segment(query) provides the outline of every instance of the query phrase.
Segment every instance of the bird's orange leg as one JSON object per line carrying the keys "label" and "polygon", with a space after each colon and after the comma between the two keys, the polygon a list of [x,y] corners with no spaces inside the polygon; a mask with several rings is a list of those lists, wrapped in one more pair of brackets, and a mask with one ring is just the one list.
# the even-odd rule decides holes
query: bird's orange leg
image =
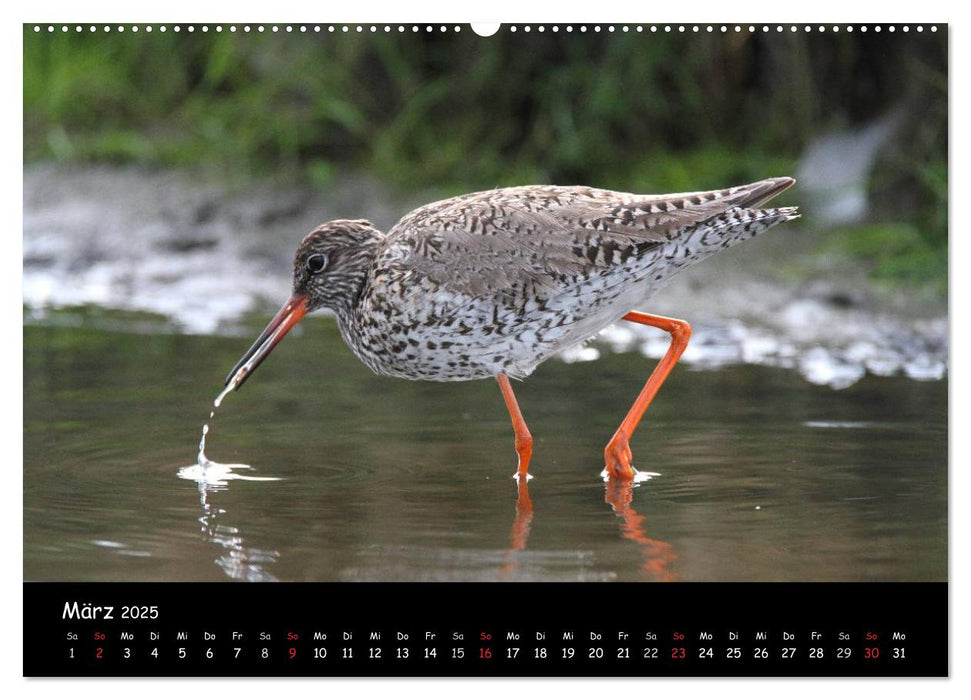
{"label": "bird's orange leg", "polygon": [[632,453],[628,441],[654,397],[686,348],[691,334],[690,324],[685,321],[633,311],[623,317],[624,320],[644,324],[662,329],[671,335],[671,345],[651,375],[623,421],[607,445],[604,452],[607,473],[610,478],[629,481],[633,479],[635,473],[631,463]]}
{"label": "bird's orange leg", "polygon": [[516,477],[520,484],[524,484],[528,476],[528,467],[532,452],[533,439],[527,427],[512,389],[508,376],[503,373],[496,376],[507,408],[511,418],[515,436],[515,446],[519,459]]}

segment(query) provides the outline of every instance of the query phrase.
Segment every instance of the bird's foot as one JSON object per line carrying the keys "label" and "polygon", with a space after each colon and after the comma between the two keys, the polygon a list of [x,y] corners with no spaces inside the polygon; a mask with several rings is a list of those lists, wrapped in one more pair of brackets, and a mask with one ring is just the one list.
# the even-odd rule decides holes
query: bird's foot
{"label": "bird's foot", "polygon": [[528,473],[528,469],[532,453],[532,437],[527,433],[525,436],[517,436],[515,444],[518,457],[518,464],[516,473],[512,476],[517,480],[517,483],[525,483],[534,477]]}
{"label": "bird's foot", "polygon": [[606,479],[630,482],[635,480],[636,471],[631,464],[632,456],[628,436],[619,430],[610,441],[604,450],[605,466],[604,474]]}

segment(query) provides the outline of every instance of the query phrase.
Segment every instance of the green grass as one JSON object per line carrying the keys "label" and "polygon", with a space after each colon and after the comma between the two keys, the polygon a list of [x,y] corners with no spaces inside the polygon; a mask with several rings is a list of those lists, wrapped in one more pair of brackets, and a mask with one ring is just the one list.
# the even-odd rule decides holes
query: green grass
{"label": "green grass", "polygon": [[817,136],[899,108],[908,114],[896,151],[880,161],[871,181],[881,214],[909,243],[890,243],[882,254],[848,245],[844,253],[866,258],[879,278],[905,281],[940,274],[947,243],[947,32],[931,36],[768,35],[586,34],[501,32],[489,39],[462,34],[257,33],[35,32],[24,26],[24,159],[81,163],[108,162],[191,168],[231,181],[269,175],[293,177],[325,187],[346,171],[364,171],[398,187],[431,189],[450,195],[478,188],[527,183],[587,184],[630,191],[661,192],[721,187],[775,175],[793,174],[804,148]]}
{"label": "green grass", "polygon": [[942,296],[947,294],[947,247],[934,245],[917,227],[908,223],[887,222],[865,224],[840,228],[829,232],[826,245],[828,250],[836,251],[866,265],[872,277],[885,283],[930,284]]}

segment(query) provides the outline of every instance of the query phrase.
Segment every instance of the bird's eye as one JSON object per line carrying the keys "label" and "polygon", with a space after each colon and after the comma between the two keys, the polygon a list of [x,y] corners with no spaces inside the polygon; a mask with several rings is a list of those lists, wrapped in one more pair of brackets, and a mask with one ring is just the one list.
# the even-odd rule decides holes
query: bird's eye
{"label": "bird's eye", "polygon": [[307,270],[312,274],[318,274],[323,271],[327,265],[328,259],[326,255],[321,253],[315,253],[307,258],[306,263]]}

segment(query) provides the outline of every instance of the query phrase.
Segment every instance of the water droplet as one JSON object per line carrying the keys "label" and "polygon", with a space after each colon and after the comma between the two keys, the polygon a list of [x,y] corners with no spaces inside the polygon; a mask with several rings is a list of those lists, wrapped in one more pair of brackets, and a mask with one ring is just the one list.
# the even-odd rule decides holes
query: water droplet
{"label": "water droplet", "polygon": [[199,446],[199,451],[197,459],[198,466],[206,466],[210,461],[206,456],[204,452],[206,439],[209,429],[209,425],[205,424],[203,427],[202,434]]}
{"label": "water droplet", "polygon": [[214,402],[214,407],[218,408],[225,396],[235,389],[237,386],[237,382],[235,377],[222,391],[217,397]]}

